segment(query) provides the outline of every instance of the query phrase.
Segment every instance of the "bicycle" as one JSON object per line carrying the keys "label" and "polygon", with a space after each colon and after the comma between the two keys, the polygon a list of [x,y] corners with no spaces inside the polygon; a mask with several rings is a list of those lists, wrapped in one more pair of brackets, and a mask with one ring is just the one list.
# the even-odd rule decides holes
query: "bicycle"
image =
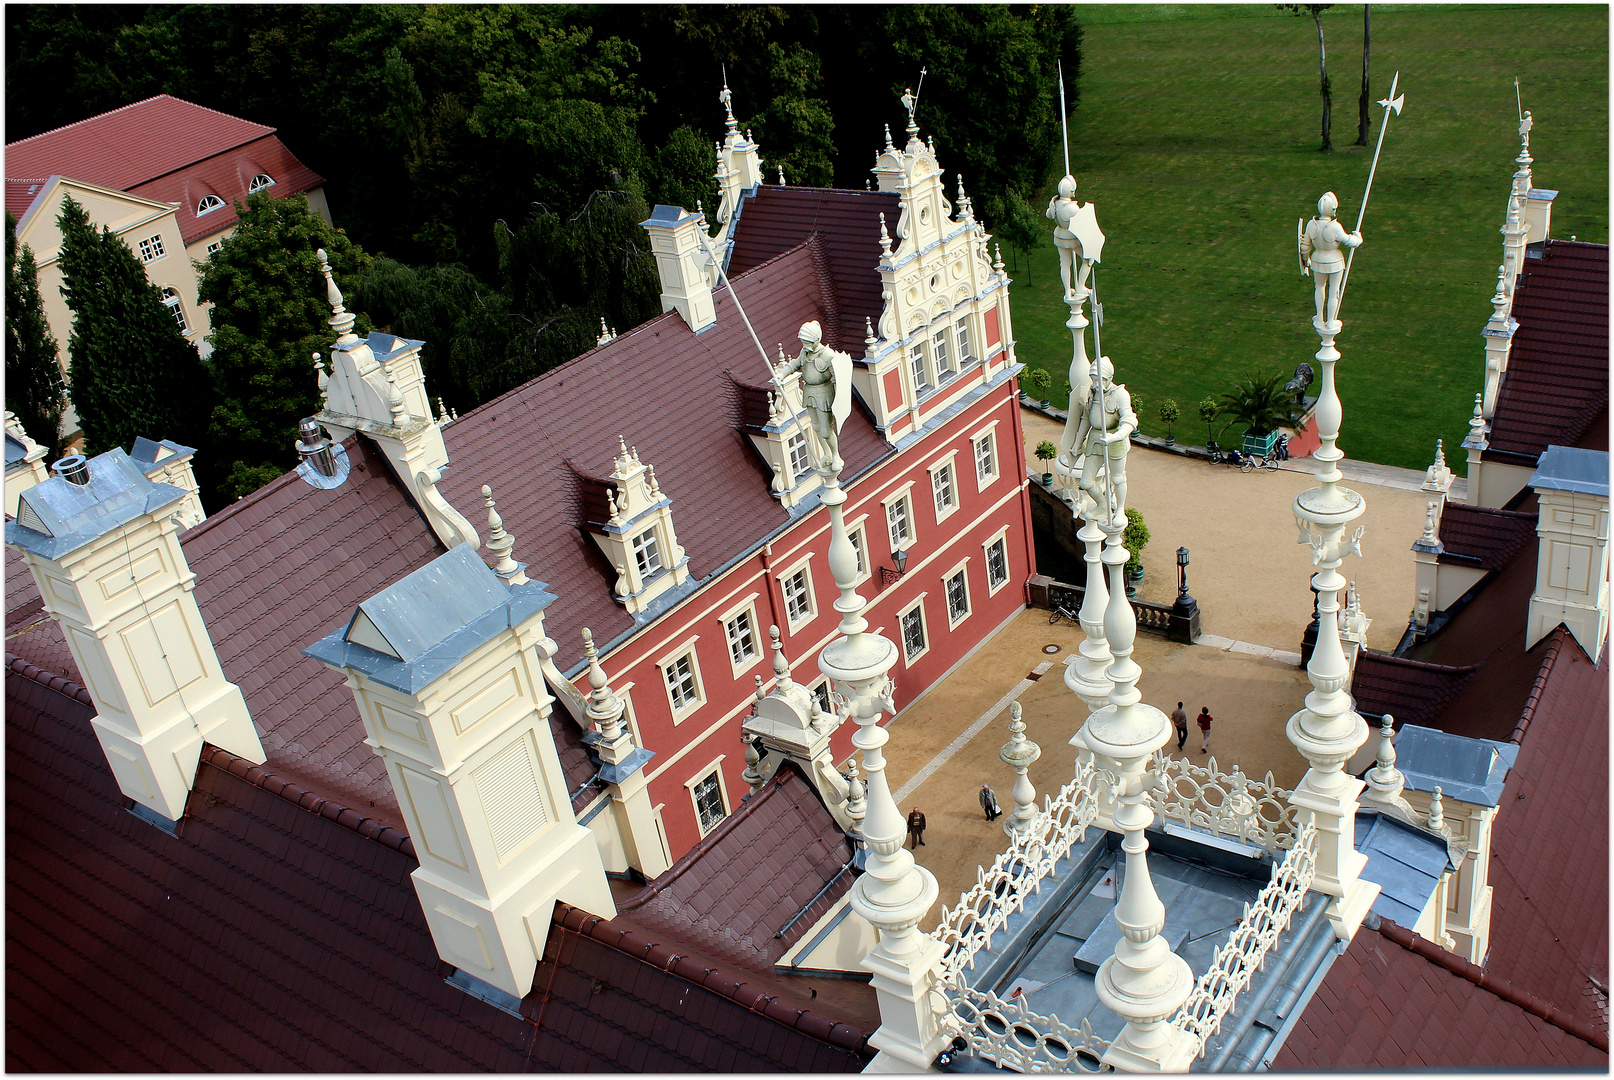
{"label": "bicycle", "polygon": [[1064,618],[1075,624],[1079,623],[1078,615],[1062,605],[1055,602],[1050,611],[1049,625],[1057,625],[1060,619]]}
{"label": "bicycle", "polygon": [[1278,471],[1280,467],[1280,458],[1274,454],[1260,457],[1245,456],[1240,466],[1242,472],[1247,473],[1258,470],[1273,471]]}
{"label": "bicycle", "polygon": [[1222,450],[1215,441],[1208,441],[1207,446],[1211,463],[1222,464],[1244,468],[1244,472],[1250,470],[1245,467],[1246,458],[1238,449],[1232,449]]}

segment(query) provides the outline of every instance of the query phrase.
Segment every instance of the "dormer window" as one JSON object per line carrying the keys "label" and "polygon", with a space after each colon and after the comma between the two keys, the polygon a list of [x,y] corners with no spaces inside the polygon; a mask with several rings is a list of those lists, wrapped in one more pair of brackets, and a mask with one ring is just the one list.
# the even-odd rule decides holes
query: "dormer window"
{"label": "dormer window", "polygon": [[266,173],[259,173],[254,176],[250,182],[248,188],[249,194],[259,191],[274,185],[276,181]]}
{"label": "dormer window", "polygon": [[654,527],[636,536],[632,543],[635,559],[642,579],[646,579],[662,569],[662,562]]}
{"label": "dormer window", "polygon": [[810,465],[806,434],[799,431],[788,438],[787,446],[791,470],[794,477],[799,478],[805,476],[809,469]]}
{"label": "dormer window", "polygon": [[225,207],[227,205],[222,198],[215,194],[208,194],[203,197],[198,205],[196,213],[200,216]]}

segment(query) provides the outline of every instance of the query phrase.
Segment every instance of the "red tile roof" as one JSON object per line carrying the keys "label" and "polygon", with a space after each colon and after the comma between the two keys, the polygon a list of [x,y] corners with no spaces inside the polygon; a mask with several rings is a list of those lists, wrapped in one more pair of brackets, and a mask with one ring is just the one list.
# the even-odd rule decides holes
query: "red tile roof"
{"label": "red tile roof", "polygon": [[618,922],[635,927],[678,952],[723,961],[778,992],[808,1000],[811,988],[819,992],[815,1007],[871,1032],[880,1024],[874,991],[860,980],[810,978],[776,973],[775,965],[853,886],[856,871],[842,869],[852,859],[852,847],[812,787],[794,768],[787,766],[638,896],[619,901]]}
{"label": "red tile roof", "polygon": [[1478,665],[1456,667],[1419,662],[1388,654],[1364,651],[1357,659],[1351,685],[1351,693],[1360,712],[1378,715],[1392,714],[1398,726],[1409,723],[1424,726],[1441,711],[1450,698],[1467,683],[1478,669]]}
{"label": "red tile roof", "polygon": [[[744,432],[736,379],[749,384],[767,379],[767,370],[724,288],[716,293],[717,324],[696,336],[677,313],[667,313],[461,417],[443,430],[453,466],[439,487],[450,502],[468,512],[482,505],[481,485],[492,485],[506,529],[516,537],[515,555],[559,597],[545,612],[548,635],[574,651],[585,625],[604,646],[634,629],[634,619],[611,595],[616,576],[584,529],[584,476],[608,474],[620,433],[655,470],[659,485],[672,502],[672,521],[694,580],[703,579],[761,545],[769,534],[788,525],[791,516],[770,494],[771,472]],[[814,243],[805,243],[735,279],[742,304],[765,347],[794,342],[801,323],[825,317],[830,291],[813,254]],[[839,438],[847,478],[855,477],[895,450],[878,434],[864,411],[854,407]]]}
{"label": "red tile roof", "polygon": [[867,1055],[862,1036],[818,1014],[789,1007],[702,963],[672,956],[623,929],[560,905],[532,992],[513,1017],[446,984],[409,877],[417,863],[383,832],[365,836],[354,812],[299,806],[294,795],[224,754],[205,757],[178,838],[129,815],[88,723],[92,708],[75,687],[62,694],[15,667],[7,670],[7,1068],[36,1071],[739,1071],[857,1071]]}
{"label": "red tile roof", "polygon": [[1532,465],[1549,444],[1581,446],[1587,438],[1586,448],[1606,448],[1609,367],[1608,246],[1549,239],[1540,259],[1526,259],[1517,286],[1512,312],[1519,325],[1514,335],[1509,364],[1497,398],[1485,459]]}
{"label": "red tile roof", "polygon": [[1314,1070],[1340,1071],[1583,1068],[1608,1069],[1606,1032],[1601,1037],[1573,1018],[1564,1016],[1455,956],[1433,946],[1386,919],[1376,932],[1363,927],[1328,973],[1270,1067],[1275,1071]]}
{"label": "red tile roof", "polygon": [[[28,190],[32,183],[57,174],[164,202],[178,203],[181,232],[187,244],[235,223],[234,202],[245,199],[251,179],[264,172],[277,182],[268,190],[278,198],[319,187],[325,181],[295,158],[273,133],[277,130],[166,95],[158,96],[6,145],[6,207],[20,220],[39,194]],[[205,194],[218,194],[227,206],[199,218],[195,210]]]}
{"label": "red tile roof", "polygon": [[[866,335],[865,318],[877,321],[883,311],[878,216],[882,211],[894,236],[901,203],[896,193],[762,185],[743,200],[727,272],[735,277],[817,234],[824,260],[834,268],[833,304],[827,305],[822,322],[826,343],[855,357],[862,357]],[[788,347],[794,340],[794,330],[783,340]],[[777,339],[762,335],[765,346]],[[741,303],[748,303],[742,286]]]}
{"label": "red tile roof", "polygon": [[1474,506],[1448,501],[1441,510],[1438,536],[1445,549],[1439,557],[1441,562],[1451,562],[1490,571],[1502,569],[1535,534],[1537,516],[1533,503],[1527,510],[1505,510]]}

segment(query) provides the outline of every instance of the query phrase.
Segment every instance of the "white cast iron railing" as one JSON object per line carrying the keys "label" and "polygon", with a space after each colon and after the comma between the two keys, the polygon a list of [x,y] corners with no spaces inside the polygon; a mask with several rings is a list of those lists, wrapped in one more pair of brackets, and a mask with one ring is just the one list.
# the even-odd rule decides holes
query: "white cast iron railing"
{"label": "white cast iron railing", "polygon": [[1157,757],[1151,764],[1151,772],[1163,781],[1151,797],[1156,818],[1193,829],[1235,838],[1274,853],[1291,847],[1294,842],[1296,810],[1288,801],[1292,793],[1278,787],[1269,771],[1261,782],[1248,779],[1237,766],[1230,775],[1217,770],[1214,756],[1203,767],[1181,758]]}
{"label": "white cast iron railing", "polygon": [[988,869],[978,869],[977,882],[953,908],[945,908],[933,936],[947,946],[932,993],[932,1002],[943,1030],[984,1058],[1020,1072],[1110,1071],[1098,1062],[1109,1045],[1094,1035],[1085,1018],[1078,1029],[1030,1010],[1021,996],[1007,1001],[990,992],[969,988],[964,975],[1015,913],[1019,912],[1075,844],[1082,841],[1098,810],[1098,785],[1116,786],[1120,778],[1087,764],[1078,766],[1076,776],[1045,804]]}
{"label": "white cast iron railing", "polygon": [[1187,1001],[1172,1019],[1172,1024],[1199,1037],[1202,1054],[1208,1039],[1215,1034],[1242,992],[1262,965],[1268,950],[1290,923],[1310,887],[1315,871],[1316,826],[1309,822],[1295,834],[1288,855],[1273,868],[1272,879],[1252,904],[1245,904],[1243,918],[1217,953],[1211,967],[1198,979]]}
{"label": "white cast iron railing", "polygon": [[1030,896],[1040,893],[1041,883],[1075,844],[1082,841],[1097,812],[1096,784],[1116,785],[1118,777],[1089,765],[1079,766],[1075,777],[1054,797],[1045,797],[1045,805],[998,856],[990,868],[977,868],[977,883],[960,897],[959,903],[951,909],[944,907],[940,923],[931,935],[948,947],[938,973],[941,981],[963,987],[962,973],[966,968],[973,970],[977,953],[991,946],[992,938],[1025,903]]}
{"label": "white cast iron railing", "polygon": [[1094,1035],[1086,1018],[1074,1029],[1054,1016],[1044,1016],[1031,1012],[1020,998],[1007,1002],[990,992],[965,988],[950,992],[953,1008],[949,1011],[954,1021],[952,1034],[963,1039],[974,1054],[1017,1072],[1110,1072],[1113,1068],[1100,1062],[1110,1043]]}

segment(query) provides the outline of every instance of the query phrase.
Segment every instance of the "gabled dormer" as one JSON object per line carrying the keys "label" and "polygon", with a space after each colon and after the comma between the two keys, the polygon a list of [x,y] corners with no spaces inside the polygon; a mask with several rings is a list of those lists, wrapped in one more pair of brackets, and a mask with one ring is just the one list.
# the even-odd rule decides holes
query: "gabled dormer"
{"label": "gabled dormer", "polygon": [[761,457],[771,470],[770,493],[787,509],[802,505],[809,495],[821,488],[822,480],[812,466],[808,440],[809,419],[801,403],[800,372],[787,376],[783,388],[743,383],[729,373],[742,421],[742,428]]}
{"label": "gabled dormer", "polygon": [[639,458],[636,447],[630,448],[619,435],[619,450],[610,475],[602,481],[584,482],[596,498],[585,498],[586,529],[617,575],[612,589],[614,598],[638,619],[649,611],[656,602],[690,581],[687,555],[677,541],[671,514],[672,499],[661,490],[652,466]]}
{"label": "gabled dormer", "polygon": [[333,314],[328,322],[338,336],[330,349],[329,371],[317,353],[313,360],[324,406],[315,418],[338,444],[357,431],[370,437],[384,453],[435,532],[447,547],[467,542],[476,549],[481,541],[471,523],[450,505],[436,489],[449,464],[446,447],[426,391],[420,353],[423,342],[375,332],[362,339],[353,332],[355,317],[347,311],[322,248],[318,253]]}
{"label": "gabled dormer", "polygon": [[188,492],[175,514],[175,520],[182,530],[199,524],[207,518],[199,496],[199,485],[195,477],[192,462],[196,450],[168,440],[153,440],[137,436],[129,453],[130,458],[153,482],[171,485]]}

